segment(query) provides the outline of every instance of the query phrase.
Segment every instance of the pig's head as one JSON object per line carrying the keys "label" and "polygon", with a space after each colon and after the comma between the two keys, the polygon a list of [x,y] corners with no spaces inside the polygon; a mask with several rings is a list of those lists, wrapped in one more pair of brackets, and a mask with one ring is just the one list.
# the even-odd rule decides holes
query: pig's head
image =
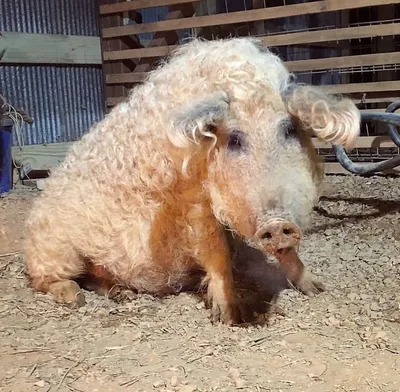
{"label": "pig's head", "polygon": [[[298,245],[301,231],[307,224],[312,209],[318,197],[318,190],[323,174],[311,140],[313,134],[322,139],[349,146],[358,135],[360,118],[358,110],[350,100],[342,100],[328,95],[320,88],[290,83],[289,74],[276,56],[262,50],[251,41],[243,40],[242,49],[236,51],[227,45],[224,63],[215,62],[214,67],[208,65],[206,61],[213,62],[205,53],[199,74],[203,75],[208,72],[207,81],[203,85],[203,94],[197,91],[193,100],[183,105],[175,115],[169,138],[177,146],[189,148],[191,157],[196,150],[208,155],[206,177],[201,179],[212,206],[215,217],[224,225],[244,238],[249,243],[272,253]],[[229,48],[232,52],[229,59]]]}

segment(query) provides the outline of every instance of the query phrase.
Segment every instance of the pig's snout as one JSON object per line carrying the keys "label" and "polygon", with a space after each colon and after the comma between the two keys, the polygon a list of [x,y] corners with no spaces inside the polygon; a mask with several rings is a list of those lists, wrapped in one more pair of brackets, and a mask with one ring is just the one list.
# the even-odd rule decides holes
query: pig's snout
{"label": "pig's snout", "polygon": [[299,244],[301,237],[301,232],[297,225],[285,220],[272,220],[257,231],[257,236],[261,242],[264,249],[268,251],[273,253],[280,252],[285,249],[291,248],[295,248]]}

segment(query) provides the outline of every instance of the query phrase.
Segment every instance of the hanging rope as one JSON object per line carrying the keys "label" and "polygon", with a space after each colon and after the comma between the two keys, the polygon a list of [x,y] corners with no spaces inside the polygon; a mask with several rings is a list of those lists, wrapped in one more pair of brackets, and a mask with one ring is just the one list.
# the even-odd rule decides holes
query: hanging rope
{"label": "hanging rope", "polygon": [[[29,124],[33,123],[33,119],[21,109],[15,107],[6,101],[5,97],[0,94],[0,117],[9,118],[13,123],[13,129],[15,132],[18,146],[21,152],[24,146],[24,128],[25,122]],[[23,167],[17,165],[13,156],[12,158],[13,164],[17,169],[21,169]]]}

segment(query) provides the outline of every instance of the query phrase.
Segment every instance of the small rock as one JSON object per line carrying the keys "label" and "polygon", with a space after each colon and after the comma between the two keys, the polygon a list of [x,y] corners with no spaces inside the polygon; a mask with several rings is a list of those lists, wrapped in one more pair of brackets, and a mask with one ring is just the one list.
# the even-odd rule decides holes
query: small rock
{"label": "small rock", "polygon": [[134,334],[133,334],[131,339],[134,340],[132,341],[139,340],[142,336],[142,332],[138,332]]}
{"label": "small rock", "polygon": [[332,313],[336,311],[337,309],[337,308],[334,304],[330,304],[328,307],[327,311],[330,313]]}
{"label": "small rock", "polygon": [[44,190],[45,188],[45,180],[43,179],[37,179],[36,181],[36,185],[38,190]]}
{"label": "small rock", "polygon": [[334,350],[335,348],[335,347],[332,343],[329,343],[325,344],[325,347],[330,350]]}
{"label": "small rock", "polygon": [[205,308],[205,306],[204,302],[200,302],[198,303],[197,303],[195,307],[199,310]]}
{"label": "small rock", "polygon": [[98,308],[95,312],[97,316],[105,317],[109,316],[109,310],[107,309],[102,308]]}
{"label": "small rock", "polygon": [[333,317],[329,317],[328,320],[329,325],[333,326],[337,326],[340,325],[340,321],[334,317],[332,316]]}
{"label": "small rock", "polygon": [[240,378],[236,378],[235,380],[235,384],[237,388],[244,388],[246,384],[246,381],[244,379]]}
{"label": "small rock", "polygon": [[380,331],[376,333],[376,337],[377,339],[381,339],[386,340],[386,332],[384,331]]}
{"label": "small rock", "polygon": [[229,374],[233,379],[234,377],[234,379],[239,377],[240,375],[240,373],[238,369],[234,368],[230,368],[229,370]]}
{"label": "small rock", "polygon": [[44,387],[45,385],[45,381],[43,380],[41,380],[35,383],[34,384],[34,385],[40,387]]}
{"label": "small rock", "polygon": [[81,307],[77,309],[78,313],[85,314],[87,310],[85,306],[84,306],[82,307]]}
{"label": "small rock", "polygon": [[307,329],[308,328],[308,324],[300,322],[299,321],[298,326],[299,328],[303,330]]}
{"label": "small rock", "polygon": [[379,349],[380,349],[382,350],[387,348],[387,347],[386,343],[381,342],[379,343],[378,344]]}
{"label": "small rock", "polygon": [[356,300],[358,297],[359,296],[355,293],[350,293],[347,295],[348,299],[350,299],[352,301]]}
{"label": "small rock", "polygon": [[178,377],[175,375],[171,377],[170,383],[172,387],[176,387],[178,384]]}
{"label": "small rock", "polygon": [[[391,261],[393,266],[395,266],[399,264],[400,264],[400,260],[399,258],[395,258]],[[398,238],[395,239],[400,240],[400,233]]]}
{"label": "small rock", "polygon": [[179,392],[192,392],[196,391],[197,387],[192,385],[187,385],[183,386],[179,388]]}
{"label": "small rock", "polygon": [[374,303],[370,304],[370,309],[373,311],[379,311],[380,309],[380,307],[378,303],[376,302],[372,302]]}
{"label": "small rock", "polygon": [[244,379],[240,378],[240,372],[238,369],[234,368],[230,368],[229,371],[230,378],[231,376],[237,388],[242,388],[244,387],[246,383]]}
{"label": "small rock", "polygon": [[155,382],[154,381],[153,386],[154,388],[158,388],[163,387],[165,386],[165,382],[161,380],[159,380]]}

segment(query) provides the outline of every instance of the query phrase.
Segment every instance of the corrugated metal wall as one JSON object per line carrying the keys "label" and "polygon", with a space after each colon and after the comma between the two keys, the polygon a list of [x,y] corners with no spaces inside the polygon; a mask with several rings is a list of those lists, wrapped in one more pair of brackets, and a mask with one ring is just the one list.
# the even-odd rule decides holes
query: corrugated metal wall
{"label": "corrugated metal wall", "polygon": [[[34,124],[24,126],[24,138],[25,144],[36,144],[73,141],[79,139],[92,123],[101,119],[104,114],[103,72],[100,66],[0,66],[0,93],[4,95],[12,105],[25,108],[34,119]],[[96,0],[0,0],[0,31],[52,34],[83,35],[99,36],[98,15],[98,5]],[[14,146],[16,141],[14,136]]]}

